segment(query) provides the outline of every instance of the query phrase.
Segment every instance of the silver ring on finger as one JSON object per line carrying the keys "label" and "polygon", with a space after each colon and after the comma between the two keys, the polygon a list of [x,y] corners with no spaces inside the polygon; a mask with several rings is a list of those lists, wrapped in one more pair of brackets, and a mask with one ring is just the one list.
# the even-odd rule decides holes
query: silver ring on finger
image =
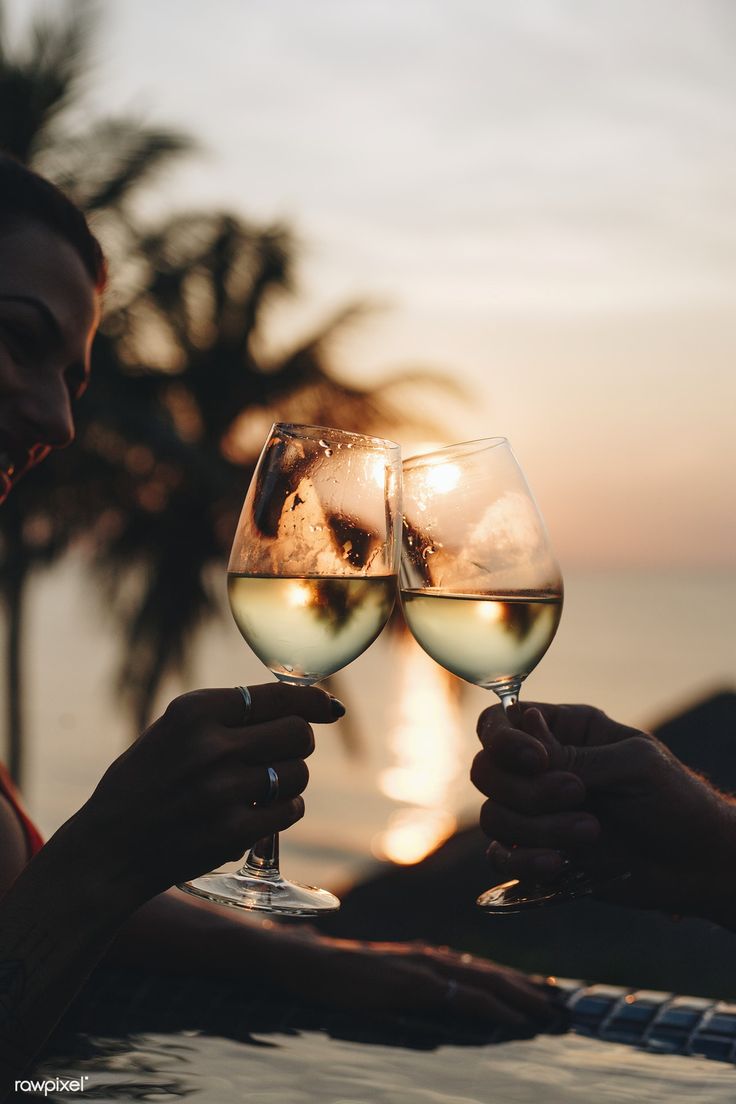
{"label": "silver ring on finger", "polygon": [[268,783],[268,791],[262,805],[271,805],[278,799],[280,786],[278,774],[274,767],[266,767]]}
{"label": "silver ring on finger", "polygon": [[246,719],[250,714],[252,706],[252,699],[250,691],[247,686],[239,686],[235,688],[241,693],[244,700],[246,711]]}

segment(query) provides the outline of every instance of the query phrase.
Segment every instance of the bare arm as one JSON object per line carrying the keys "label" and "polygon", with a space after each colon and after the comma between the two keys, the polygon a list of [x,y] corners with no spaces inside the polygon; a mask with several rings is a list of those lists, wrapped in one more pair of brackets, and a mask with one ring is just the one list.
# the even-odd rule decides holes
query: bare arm
{"label": "bare arm", "polygon": [[108,961],[181,972],[198,968],[209,976],[248,978],[264,977],[302,999],[321,1000],[337,1007],[419,1012],[446,1012],[450,998],[454,1015],[527,1031],[553,1022],[556,1012],[541,989],[515,971],[453,952],[415,945],[379,945],[323,938],[306,930],[254,924],[236,914],[199,903],[172,890],[144,903],[130,858],[114,863],[109,850],[98,842],[105,837],[82,811],[57,833],[24,870],[0,904],[0,1085],[8,1095],[96,964],[106,955]]}
{"label": "bare arm", "polygon": [[115,870],[106,870],[102,854],[95,854],[89,833],[73,817],[27,865],[0,902],[0,1082],[3,1094],[8,1094],[90,972],[109,943],[126,914],[138,903],[134,895],[127,896],[119,889],[125,880],[114,878]]}
{"label": "bare arm", "polygon": [[20,873],[28,861],[29,855],[29,850],[23,829],[17,815],[7,798],[0,794],[0,898],[4,894]]}
{"label": "bare arm", "polygon": [[306,926],[286,927],[269,920],[259,921],[237,911],[206,904],[172,890],[143,905],[120,930],[107,955],[106,962],[148,965],[158,970],[192,973],[198,970],[209,977],[238,978],[246,987],[278,988],[304,1000],[352,1010],[428,1014],[447,1013],[451,1000],[453,1017],[494,1025],[527,1031],[551,1026],[560,1016],[544,988],[517,971],[478,958],[420,944],[382,944],[324,937]]}
{"label": "bare arm", "polygon": [[164,973],[201,973],[210,977],[230,978],[246,971],[253,975],[259,967],[266,969],[263,954],[269,945],[269,930],[275,928],[271,921],[254,921],[235,911],[196,899],[173,888],[145,903],[125,920],[109,948],[104,961],[112,966],[131,965]]}

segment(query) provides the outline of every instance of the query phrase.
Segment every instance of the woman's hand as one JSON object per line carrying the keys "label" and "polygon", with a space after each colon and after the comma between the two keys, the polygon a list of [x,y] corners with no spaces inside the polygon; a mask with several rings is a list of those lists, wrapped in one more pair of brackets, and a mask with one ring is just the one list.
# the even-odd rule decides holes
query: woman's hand
{"label": "woman's hand", "polygon": [[484,749],[475,758],[470,776],[478,789],[491,798],[481,808],[481,826],[493,841],[488,854],[501,879],[514,878],[551,882],[560,873],[563,851],[602,878],[626,871],[630,876],[614,881],[600,894],[620,902],[711,917],[731,927],[735,913],[730,873],[736,853],[736,805],[691,771],[650,734],[615,723],[599,710],[586,706],[533,705],[516,710],[513,722],[498,705],[482,713],[477,728]]}
{"label": "woman's hand", "polygon": [[254,937],[259,948],[259,961],[280,985],[301,998],[359,1012],[388,1012],[421,1015],[449,1015],[462,1020],[526,1031],[560,1026],[565,1016],[551,998],[555,990],[517,971],[477,957],[419,943],[404,944],[364,942],[323,937],[308,931],[297,932],[277,928]]}
{"label": "woman's hand", "polygon": [[560,1012],[551,1002],[544,986],[533,982],[522,973],[467,954],[460,954],[449,949],[416,944],[355,943],[335,940],[328,949],[331,965],[321,975],[320,998],[337,1006],[418,1014],[446,1013],[456,1017],[522,1030],[547,1026],[561,1019]]}
{"label": "woman's hand", "polygon": [[[309,780],[306,759],[314,750],[314,735],[309,722],[331,722],[344,712],[343,706],[318,687],[288,687],[277,683],[251,687],[252,707],[248,710],[239,689],[199,690],[174,699],[165,712],[108,770],[85,806],[59,831],[85,840],[85,855],[92,845],[136,904],[175,884],[241,857],[256,840],[289,827],[304,814],[303,792]],[[269,790],[267,767],[275,767],[279,778],[278,800],[263,806]]]}

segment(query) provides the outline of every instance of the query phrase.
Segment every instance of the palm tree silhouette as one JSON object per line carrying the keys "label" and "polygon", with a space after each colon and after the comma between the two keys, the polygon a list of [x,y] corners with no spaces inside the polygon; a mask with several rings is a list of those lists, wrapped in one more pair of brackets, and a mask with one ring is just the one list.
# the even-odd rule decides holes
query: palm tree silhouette
{"label": "palm tree silhouette", "polygon": [[87,71],[90,19],[76,4],[55,22],[36,22],[24,55],[10,58],[0,31],[0,144],[59,182],[94,218],[116,270],[126,277],[112,287],[111,302],[93,350],[93,384],[78,405],[76,445],[51,457],[16,489],[0,516],[0,586],[7,616],[8,760],[13,777],[20,778],[23,730],[21,665],[25,594],[33,570],[54,562],[81,533],[92,544],[94,570],[124,645],[118,682],[138,731],[147,722],[155,694],[165,673],[182,669],[197,627],[218,611],[211,573],[226,558],[245,489],[270,424],[274,419],[333,424],[369,432],[386,432],[413,421],[391,404],[390,388],[363,388],[341,382],[327,366],[330,339],[364,312],[360,304],[346,307],[279,358],[267,361],[260,352],[264,315],[274,298],[294,293],[295,242],[285,226],[255,227],[228,213],[180,215],[151,230],[137,226],[128,203],[159,169],[193,145],[185,136],[124,119],[99,121],[81,133],[68,134],[64,121]]}

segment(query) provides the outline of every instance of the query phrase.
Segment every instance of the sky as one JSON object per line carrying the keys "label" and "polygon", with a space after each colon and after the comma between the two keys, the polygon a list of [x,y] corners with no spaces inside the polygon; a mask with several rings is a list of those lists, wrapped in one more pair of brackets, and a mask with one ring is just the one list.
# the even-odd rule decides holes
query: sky
{"label": "sky", "polygon": [[[147,202],[147,216],[194,208],[230,208],[255,221],[288,220],[300,239],[299,295],[271,318],[271,343],[285,343],[349,300],[368,300],[377,308],[335,348],[335,365],[349,378],[375,382],[410,366],[442,371],[465,386],[467,403],[434,403],[447,417],[446,441],[508,435],[542,507],[563,565],[727,569],[736,563],[735,475],[736,465],[736,11],[730,0],[421,0],[159,0],[99,0],[94,70],[84,104],[90,115],[125,113],[188,130],[201,143],[197,154],[162,178]],[[15,27],[28,14],[28,0],[5,0]]]}

